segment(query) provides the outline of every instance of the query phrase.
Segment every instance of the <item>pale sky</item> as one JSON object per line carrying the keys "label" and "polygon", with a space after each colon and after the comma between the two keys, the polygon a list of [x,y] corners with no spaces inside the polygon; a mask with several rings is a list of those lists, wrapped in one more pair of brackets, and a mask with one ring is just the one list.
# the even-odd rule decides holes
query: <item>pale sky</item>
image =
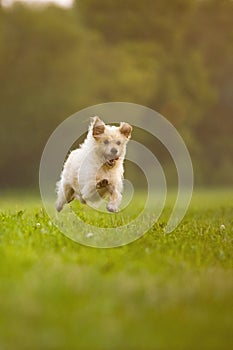
{"label": "pale sky", "polygon": [[[68,7],[72,5],[73,1],[74,0],[20,0],[20,2],[22,2],[32,4],[38,4],[54,3],[59,5],[63,7]],[[2,0],[2,5],[5,6],[9,6],[16,0]]]}

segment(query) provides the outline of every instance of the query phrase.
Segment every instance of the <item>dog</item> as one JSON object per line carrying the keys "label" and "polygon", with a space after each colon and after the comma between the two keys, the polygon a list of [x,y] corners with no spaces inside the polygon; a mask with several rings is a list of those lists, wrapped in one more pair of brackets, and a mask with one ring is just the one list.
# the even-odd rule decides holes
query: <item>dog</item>
{"label": "dog", "polygon": [[71,151],[65,163],[62,171],[60,180],[57,184],[57,195],[56,208],[59,213],[62,210],[65,204],[70,202],[76,198],[83,204],[88,203],[92,204],[98,202],[103,198],[107,198],[107,210],[110,212],[118,212],[122,197],[124,168],[123,164],[126,152],[126,146],[131,136],[132,126],[125,122],[121,122],[119,127],[107,125],[96,115],[90,124],[88,133],[84,142],[78,149]]}

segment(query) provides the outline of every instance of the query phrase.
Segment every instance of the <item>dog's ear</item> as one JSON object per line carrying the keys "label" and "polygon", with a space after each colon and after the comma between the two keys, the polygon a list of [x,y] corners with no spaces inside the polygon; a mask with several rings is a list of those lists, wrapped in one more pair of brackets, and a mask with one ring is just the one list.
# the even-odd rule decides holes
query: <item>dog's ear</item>
{"label": "dog's ear", "polygon": [[105,124],[104,123],[98,116],[95,116],[93,119],[93,127],[92,131],[93,137],[97,137],[101,134],[104,133],[105,128]]}
{"label": "dog's ear", "polygon": [[131,136],[132,129],[133,129],[131,125],[127,123],[123,122],[121,122],[119,129],[119,130],[126,138],[130,138]]}

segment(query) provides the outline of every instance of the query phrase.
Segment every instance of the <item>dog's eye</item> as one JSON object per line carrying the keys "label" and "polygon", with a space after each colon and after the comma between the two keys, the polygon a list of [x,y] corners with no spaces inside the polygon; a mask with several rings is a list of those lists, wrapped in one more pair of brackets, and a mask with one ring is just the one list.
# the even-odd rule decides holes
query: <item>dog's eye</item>
{"label": "dog's eye", "polygon": [[106,145],[110,143],[109,142],[108,140],[104,140],[104,144]]}
{"label": "dog's eye", "polygon": [[119,145],[122,143],[119,141],[117,141],[116,144]]}

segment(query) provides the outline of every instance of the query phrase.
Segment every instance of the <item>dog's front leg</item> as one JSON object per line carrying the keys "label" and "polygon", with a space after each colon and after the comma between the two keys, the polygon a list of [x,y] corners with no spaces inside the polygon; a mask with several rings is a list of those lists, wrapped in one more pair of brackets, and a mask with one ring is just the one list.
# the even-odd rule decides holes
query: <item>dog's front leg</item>
{"label": "dog's front leg", "polygon": [[92,182],[87,184],[82,188],[81,195],[83,201],[88,202],[99,202],[100,198],[100,197],[97,191],[95,182],[94,181]]}
{"label": "dog's front leg", "polygon": [[122,196],[120,192],[117,188],[117,187],[110,185],[109,188],[110,195],[110,199],[107,205],[107,210],[110,212],[117,212],[119,211],[119,207],[121,202]]}

